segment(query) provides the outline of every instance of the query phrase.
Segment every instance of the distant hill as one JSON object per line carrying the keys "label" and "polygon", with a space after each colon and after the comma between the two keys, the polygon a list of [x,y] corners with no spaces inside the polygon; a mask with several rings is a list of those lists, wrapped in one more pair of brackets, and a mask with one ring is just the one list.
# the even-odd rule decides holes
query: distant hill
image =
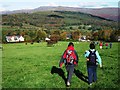
{"label": "distant hill", "polygon": [[118,8],[101,8],[97,9],[81,9],[81,12],[87,13],[97,16],[104,17],[104,18],[116,21],[118,21]]}
{"label": "distant hill", "polygon": [[[38,41],[44,39],[45,35],[49,35],[48,36],[51,34],[59,35],[61,34],[66,36],[65,33],[70,33],[74,36],[71,37],[75,39],[79,36],[76,37],[77,34],[78,36],[78,33],[81,33],[81,35],[85,35],[89,36],[89,38],[93,39],[93,35],[95,40],[99,35],[99,39],[102,40],[106,40],[106,42],[109,38],[113,38],[113,40],[117,41],[117,36],[119,32],[117,32],[118,28],[118,22],[108,19],[90,14],[85,13],[78,11],[65,11],[60,9],[50,10],[44,9],[46,10],[41,9],[41,11],[40,12],[38,7],[36,10],[30,11],[29,12],[29,13],[22,12],[22,14],[19,10],[19,13],[9,14],[2,14],[2,37],[3,37],[2,41],[6,43],[5,39],[6,35],[10,36],[11,35],[21,35],[25,36],[27,41]],[[106,35],[111,35],[112,37],[109,36],[109,37]],[[102,36],[104,38],[101,38],[101,34]],[[102,33],[105,32],[107,33]],[[63,40],[62,37],[61,39]],[[59,8],[61,8],[60,6]],[[106,39],[107,37],[108,39]],[[114,31],[116,32],[113,32]]]}
{"label": "distant hill", "polygon": [[21,29],[25,24],[30,25],[38,27],[43,27],[49,30],[50,29],[52,28],[65,29],[75,26],[80,28],[87,28],[83,26],[88,26],[90,25],[89,29],[92,30],[100,30],[105,27],[117,28],[117,22],[107,19],[102,17],[96,16],[93,15],[80,12],[72,11],[62,11],[64,10],[58,11],[37,11],[38,9],[37,10],[36,8],[36,12],[27,13],[23,13],[7,14],[3,14],[2,17],[2,25],[7,25],[12,27],[15,26],[19,26]]}
{"label": "distant hill", "polygon": [[46,6],[41,6],[43,7],[39,7],[34,9],[18,10],[12,11],[8,11],[0,12],[0,14],[6,14],[21,13],[32,13],[40,11],[68,11],[81,12],[90,14],[96,16],[98,16],[108,19],[115,21],[118,21],[118,8],[112,8],[114,7],[108,8],[82,8],[68,7],[64,7],[60,6],[56,7]]}

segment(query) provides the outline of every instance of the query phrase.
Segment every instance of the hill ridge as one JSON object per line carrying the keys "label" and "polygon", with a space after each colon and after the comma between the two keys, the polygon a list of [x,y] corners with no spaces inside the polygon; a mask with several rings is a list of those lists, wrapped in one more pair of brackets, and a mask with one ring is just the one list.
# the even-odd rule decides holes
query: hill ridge
{"label": "hill ridge", "polygon": [[102,17],[108,19],[116,21],[118,21],[118,8],[111,7],[105,8],[80,8],[76,7],[78,8],[74,7],[70,7],[56,6],[40,6],[40,7],[33,9],[26,9],[22,10],[8,11],[0,12],[0,14],[8,14],[23,13],[32,13],[40,11],[70,11],[81,12],[93,15]]}

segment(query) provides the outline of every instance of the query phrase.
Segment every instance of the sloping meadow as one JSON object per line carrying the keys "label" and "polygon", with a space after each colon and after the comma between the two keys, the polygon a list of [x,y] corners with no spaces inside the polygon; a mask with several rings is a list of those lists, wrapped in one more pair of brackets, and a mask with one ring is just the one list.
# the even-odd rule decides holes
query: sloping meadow
{"label": "sloping meadow", "polygon": [[[39,43],[29,44],[25,45],[24,43],[4,44],[3,43],[2,60],[2,87],[5,88],[67,88],[63,79],[59,74],[55,73],[51,73],[51,70],[53,66],[57,67],[57,69],[59,65],[59,61],[61,57],[69,42],[59,42],[56,44],[50,47],[47,46],[47,43],[43,42]],[[99,49],[99,45],[96,46],[97,51],[98,50],[101,57],[102,58],[103,68],[100,68],[98,65],[97,73],[98,79],[97,83],[94,83],[91,88],[118,88],[118,43],[113,43],[113,47],[110,49],[111,48],[106,49],[105,46],[104,46],[102,50]],[[74,42],[74,45],[79,57],[79,61],[78,66],[75,67],[75,69],[81,72],[83,76],[87,76],[86,61],[86,57],[85,59],[84,54],[85,50],[89,50],[89,43],[91,42]],[[83,79],[79,78],[74,74],[71,81],[71,88],[88,88],[89,86]],[[64,72],[65,78],[67,74],[65,68],[65,67],[63,64],[62,69]]]}

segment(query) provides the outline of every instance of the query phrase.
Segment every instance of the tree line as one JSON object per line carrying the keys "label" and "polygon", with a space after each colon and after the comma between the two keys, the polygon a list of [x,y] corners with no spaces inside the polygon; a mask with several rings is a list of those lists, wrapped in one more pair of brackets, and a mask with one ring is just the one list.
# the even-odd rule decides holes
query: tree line
{"label": "tree line", "polygon": [[39,30],[14,30],[16,31],[10,30],[4,30],[2,33],[2,42],[5,43],[6,43],[6,38],[4,37],[8,36],[19,35],[19,36],[21,35],[25,38],[25,42],[40,42],[42,39],[44,42],[46,37],[51,38],[56,38],[57,40],[64,41],[71,40],[78,41],[83,35],[86,36],[87,41],[88,40],[94,40],[98,41],[96,40],[109,41],[113,41],[113,42],[118,40],[118,38],[119,34],[120,34],[118,30],[107,30],[91,31],[75,30],[68,30],[70,31],[62,30],[51,30],[48,32],[47,30],[41,29]]}

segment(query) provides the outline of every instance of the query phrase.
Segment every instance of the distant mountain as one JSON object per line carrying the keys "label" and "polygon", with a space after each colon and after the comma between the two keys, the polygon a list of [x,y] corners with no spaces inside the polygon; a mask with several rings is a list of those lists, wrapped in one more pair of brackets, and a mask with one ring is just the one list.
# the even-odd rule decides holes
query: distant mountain
{"label": "distant mountain", "polygon": [[12,11],[8,11],[0,12],[0,14],[6,14],[21,13],[31,13],[41,11],[71,11],[80,12],[87,13],[93,15],[102,17],[108,19],[115,21],[118,21],[118,8],[112,8],[114,7],[108,8],[82,8],[68,7],[56,6],[58,7],[46,6],[41,6],[43,7],[39,7],[34,9],[18,10]]}
{"label": "distant mountain", "polygon": [[23,13],[28,13],[32,12],[33,9],[21,9],[23,10],[19,10],[9,11],[4,11],[0,12],[0,14],[10,14]]}
{"label": "distant mountain", "polygon": [[81,9],[81,13],[82,12],[90,14],[97,16],[103,17],[107,19],[112,19],[110,20],[118,21],[118,8],[103,8],[95,9],[91,9],[87,8],[89,9]]}

